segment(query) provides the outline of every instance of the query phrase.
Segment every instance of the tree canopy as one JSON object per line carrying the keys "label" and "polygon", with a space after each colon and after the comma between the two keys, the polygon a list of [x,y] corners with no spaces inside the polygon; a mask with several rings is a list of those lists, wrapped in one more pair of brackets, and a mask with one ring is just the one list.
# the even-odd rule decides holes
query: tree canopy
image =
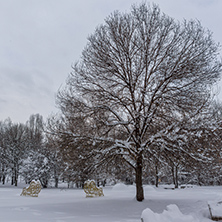
{"label": "tree canopy", "polygon": [[[181,134],[180,129],[185,125],[192,124],[192,120],[208,107],[211,96],[211,87],[220,79],[221,69],[221,62],[219,58],[219,45],[213,40],[211,32],[205,28],[196,20],[178,22],[161,12],[158,6],[154,4],[151,6],[145,3],[138,6],[134,5],[128,13],[115,12],[105,19],[105,23],[97,27],[94,33],[89,36],[87,44],[82,53],[80,60],[73,67],[73,72],[69,75],[66,87],[59,92],[57,101],[63,114],[64,120],[63,133],[67,133],[73,142],[85,138],[91,148],[88,152],[96,156],[100,163],[104,163],[116,156],[120,158],[135,170],[137,191],[137,200],[141,202],[144,198],[142,184],[142,177],[143,161],[146,156],[151,157],[155,156],[157,150],[175,151],[185,153],[194,151],[188,142],[187,137]],[[172,141],[176,141],[176,145],[172,146]]]}

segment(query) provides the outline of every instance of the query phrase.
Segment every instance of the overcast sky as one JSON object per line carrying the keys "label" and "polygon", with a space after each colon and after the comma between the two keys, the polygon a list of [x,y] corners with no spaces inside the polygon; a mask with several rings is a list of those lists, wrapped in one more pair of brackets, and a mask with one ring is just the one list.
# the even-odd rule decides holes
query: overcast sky
{"label": "overcast sky", "polygon": [[[31,114],[40,113],[45,119],[51,114],[57,112],[55,104],[55,97],[58,90],[61,86],[64,86],[66,78],[71,71],[71,65],[79,59],[81,52],[87,41],[87,36],[95,30],[96,26],[104,22],[104,19],[115,10],[124,12],[129,10],[132,4],[142,2],[137,0],[0,0],[0,121],[10,117],[13,122],[26,122]],[[187,19],[197,19],[201,21],[202,25],[212,31],[215,41],[222,43],[222,30],[221,26],[222,20],[222,0],[155,0],[146,2],[153,2],[158,4],[162,12],[178,20]],[[218,96],[222,102],[222,93]]]}

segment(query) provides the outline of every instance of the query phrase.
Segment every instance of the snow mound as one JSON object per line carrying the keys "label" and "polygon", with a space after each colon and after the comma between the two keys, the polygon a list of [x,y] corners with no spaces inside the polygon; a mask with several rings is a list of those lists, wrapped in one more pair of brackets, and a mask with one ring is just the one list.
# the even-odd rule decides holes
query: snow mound
{"label": "snow mound", "polygon": [[142,222],[200,222],[199,220],[190,215],[186,215],[182,214],[177,205],[173,204],[167,206],[166,210],[164,210],[162,214],[155,213],[150,209],[148,208],[143,211],[141,216]]}
{"label": "snow mound", "polygon": [[211,213],[211,217],[216,218],[222,218],[222,201],[208,201],[208,203],[209,209]]}
{"label": "snow mound", "polygon": [[[114,185],[112,189],[114,191],[121,191],[119,192],[126,191],[134,191],[136,190],[136,186],[134,185],[126,185],[123,183],[119,183],[115,185]],[[149,185],[147,185],[143,186],[143,188],[145,193],[148,192],[156,192],[155,188]]]}
{"label": "snow mound", "polygon": [[121,183],[117,183],[117,184],[113,186],[112,190],[115,191],[122,191],[128,188],[127,187],[125,184]]}
{"label": "snow mound", "polygon": [[136,190],[134,189],[136,189],[134,185],[126,185],[122,183],[117,183],[119,184],[114,185],[112,189],[112,191],[119,192],[132,191],[132,192]]}

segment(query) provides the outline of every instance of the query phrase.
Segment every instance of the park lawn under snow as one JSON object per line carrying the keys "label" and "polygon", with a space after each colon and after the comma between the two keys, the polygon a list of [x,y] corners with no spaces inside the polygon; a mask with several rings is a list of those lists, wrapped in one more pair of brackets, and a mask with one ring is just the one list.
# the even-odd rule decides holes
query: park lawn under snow
{"label": "park lawn under snow", "polygon": [[144,214],[152,215],[156,222],[174,222],[172,218],[164,220],[164,214],[167,214],[166,209],[169,204],[173,211],[172,215],[178,217],[177,206],[181,212],[179,221],[188,222],[210,222],[209,214],[207,202],[213,200],[219,200],[222,196],[222,187],[198,187],[183,189],[172,190],[161,187],[157,189],[149,186],[144,186],[145,199],[142,203],[135,200],[135,187],[118,184],[115,187],[104,187],[104,197],[86,198],[83,190],[79,189],[42,189],[38,197],[29,197],[19,196],[22,190],[21,186],[17,188],[8,186],[0,186],[0,222],[38,222],[42,221],[53,222],[140,222],[143,210],[149,208],[150,210],[144,212]]}

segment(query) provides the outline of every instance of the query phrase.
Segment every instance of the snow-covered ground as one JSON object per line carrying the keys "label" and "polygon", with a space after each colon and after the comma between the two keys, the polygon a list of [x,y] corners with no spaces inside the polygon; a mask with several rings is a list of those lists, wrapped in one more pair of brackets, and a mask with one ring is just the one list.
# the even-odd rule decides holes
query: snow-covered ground
{"label": "snow-covered ground", "polygon": [[182,214],[191,215],[197,222],[209,222],[209,212],[207,202],[213,200],[218,200],[222,198],[222,187],[198,187],[174,190],[161,188],[161,187],[157,189],[149,186],[144,186],[145,194],[145,199],[142,203],[135,200],[135,187],[131,186],[126,186],[122,184],[119,184],[113,187],[104,187],[104,197],[89,198],[85,198],[85,194],[83,190],[77,189],[44,189],[40,192],[39,197],[29,197],[19,196],[22,190],[21,186],[17,188],[8,186],[0,186],[0,222],[38,222],[42,221],[49,222],[140,222],[141,215],[144,209],[148,208],[154,212],[163,215],[162,213],[167,207],[169,205],[178,207]]}

